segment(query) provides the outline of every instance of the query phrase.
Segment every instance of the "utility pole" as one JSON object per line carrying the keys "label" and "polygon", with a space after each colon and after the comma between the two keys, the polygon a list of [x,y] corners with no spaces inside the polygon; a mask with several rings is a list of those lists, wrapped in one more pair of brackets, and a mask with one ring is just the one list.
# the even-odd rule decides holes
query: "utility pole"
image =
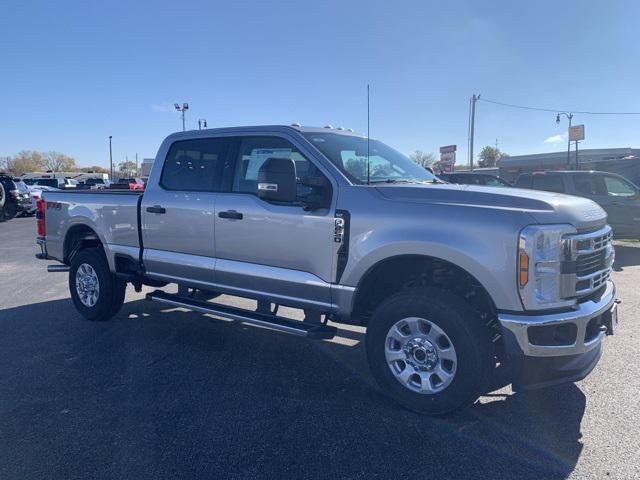
{"label": "utility pole", "polygon": [[470,109],[469,132],[469,167],[470,171],[473,171],[473,155],[474,139],[475,117],[475,109],[476,103],[480,98],[480,94],[474,94],[470,100]]}
{"label": "utility pole", "polygon": [[109,145],[110,165],[110,181],[113,181],[113,168],[112,149],[112,137],[110,134],[109,139]]}
{"label": "utility pole", "polygon": [[138,155],[136,151],[135,158],[135,164],[136,162],[135,171],[135,176],[138,176]]}
{"label": "utility pole", "polygon": [[561,112],[557,114],[556,119],[556,123],[559,124],[560,122],[560,115],[564,115],[568,120],[567,143],[568,141],[567,154],[567,167],[569,170],[571,165],[570,158],[570,146],[571,142],[569,138],[569,132],[571,128],[572,122],[573,114],[569,112],[569,113],[565,112]]}
{"label": "utility pole", "polygon": [[176,110],[176,111],[181,112],[182,122],[182,130],[184,131],[186,130],[185,123],[185,113],[189,108],[189,104],[185,102],[181,107],[178,103],[173,104]]}

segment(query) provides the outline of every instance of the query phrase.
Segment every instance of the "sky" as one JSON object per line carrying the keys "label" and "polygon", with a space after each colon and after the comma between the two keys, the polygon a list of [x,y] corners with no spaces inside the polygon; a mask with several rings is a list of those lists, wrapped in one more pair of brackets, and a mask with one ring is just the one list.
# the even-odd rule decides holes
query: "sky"
{"label": "sky", "polygon": [[[112,134],[114,163],[128,159],[154,157],[163,137],[182,128],[174,103],[190,102],[186,129],[196,128],[199,117],[207,120],[209,127],[268,124],[335,125],[366,132],[366,84],[371,85],[371,135],[407,154],[417,150],[436,153],[441,145],[458,145],[458,163],[466,162],[469,97],[480,93],[476,116],[476,154],[485,145],[495,145],[511,155],[566,150],[566,118],[557,126],[554,113],[514,109],[487,103],[482,99],[568,111],[640,111],[640,50],[638,46],[639,1],[462,1],[432,2],[423,0],[302,2],[253,0],[215,1],[45,1],[3,0],[0,6],[0,91],[3,107],[0,117],[0,156],[12,155],[23,149],[56,150],[75,157],[80,166],[109,165],[108,137]],[[585,123],[586,139],[579,148],[639,147],[640,116],[604,116],[575,114],[573,124]]]}

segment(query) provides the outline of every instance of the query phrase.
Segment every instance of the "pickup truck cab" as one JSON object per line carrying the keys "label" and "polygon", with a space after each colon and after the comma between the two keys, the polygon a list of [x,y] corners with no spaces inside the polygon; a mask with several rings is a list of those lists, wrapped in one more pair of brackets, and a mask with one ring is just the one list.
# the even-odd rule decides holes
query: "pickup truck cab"
{"label": "pickup truck cab", "polygon": [[[507,188],[446,184],[387,145],[341,129],[288,126],[261,126],[183,132],[170,135],[160,147],[144,192],[84,191],[44,192],[38,207],[38,257],[63,262],[51,270],[69,270],[69,292],[78,311],[89,320],[108,320],[120,310],[128,282],[139,290],[143,284],[160,288],[170,283],[180,285],[178,295],[155,290],[146,299],[317,339],[333,337],[337,330],[329,321],[367,326],[366,349],[371,371],[385,393],[414,411],[436,414],[452,411],[505,383],[513,383],[518,390],[580,380],[596,366],[605,334],[612,334],[617,321],[615,288],[610,278],[613,249],[604,211],[592,201],[577,197]],[[187,288],[257,299],[257,311],[244,310],[188,295]],[[305,322],[276,315],[278,304],[305,310]]]}

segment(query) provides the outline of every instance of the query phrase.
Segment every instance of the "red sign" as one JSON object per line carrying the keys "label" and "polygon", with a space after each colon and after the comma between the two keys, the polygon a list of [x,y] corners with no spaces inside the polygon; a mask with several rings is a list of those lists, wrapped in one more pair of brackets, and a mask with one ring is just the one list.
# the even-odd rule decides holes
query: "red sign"
{"label": "red sign", "polygon": [[456,151],[457,149],[457,145],[451,145],[447,146],[444,146],[440,147],[440,153],[452,153]]}

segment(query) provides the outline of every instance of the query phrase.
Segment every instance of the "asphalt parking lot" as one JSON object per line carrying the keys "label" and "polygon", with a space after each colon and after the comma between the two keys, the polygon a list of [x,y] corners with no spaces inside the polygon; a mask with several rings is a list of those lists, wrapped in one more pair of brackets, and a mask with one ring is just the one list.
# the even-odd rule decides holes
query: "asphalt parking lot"
{"label": "asphalt parking lot", "polygon": [[[92,323],[82,319],[69,300],[66,274],[46,274],[46,262],[35,260],[34,219],[24,217],[0,224],[0,479],[138,478],[393,478],[554,478],[640,478],[640,327],[636,319],[640,308],[640,244],[618,244],[615,278],[621,299],[620,326],[615,336],[607,338],[603,358],[591,376],[579,383],[527,394],[512,394],[508,388],[484,398],[466,411],[447,418],[427,418],[404,410],[380,395],[369,375],[364,358],[362,329],[341,325],[339,337],[329,342],[313,342],[259,328],[149,303],[129,286],[126,305],[112,322]],[[228,302],[248,302],[226,297]]]}

